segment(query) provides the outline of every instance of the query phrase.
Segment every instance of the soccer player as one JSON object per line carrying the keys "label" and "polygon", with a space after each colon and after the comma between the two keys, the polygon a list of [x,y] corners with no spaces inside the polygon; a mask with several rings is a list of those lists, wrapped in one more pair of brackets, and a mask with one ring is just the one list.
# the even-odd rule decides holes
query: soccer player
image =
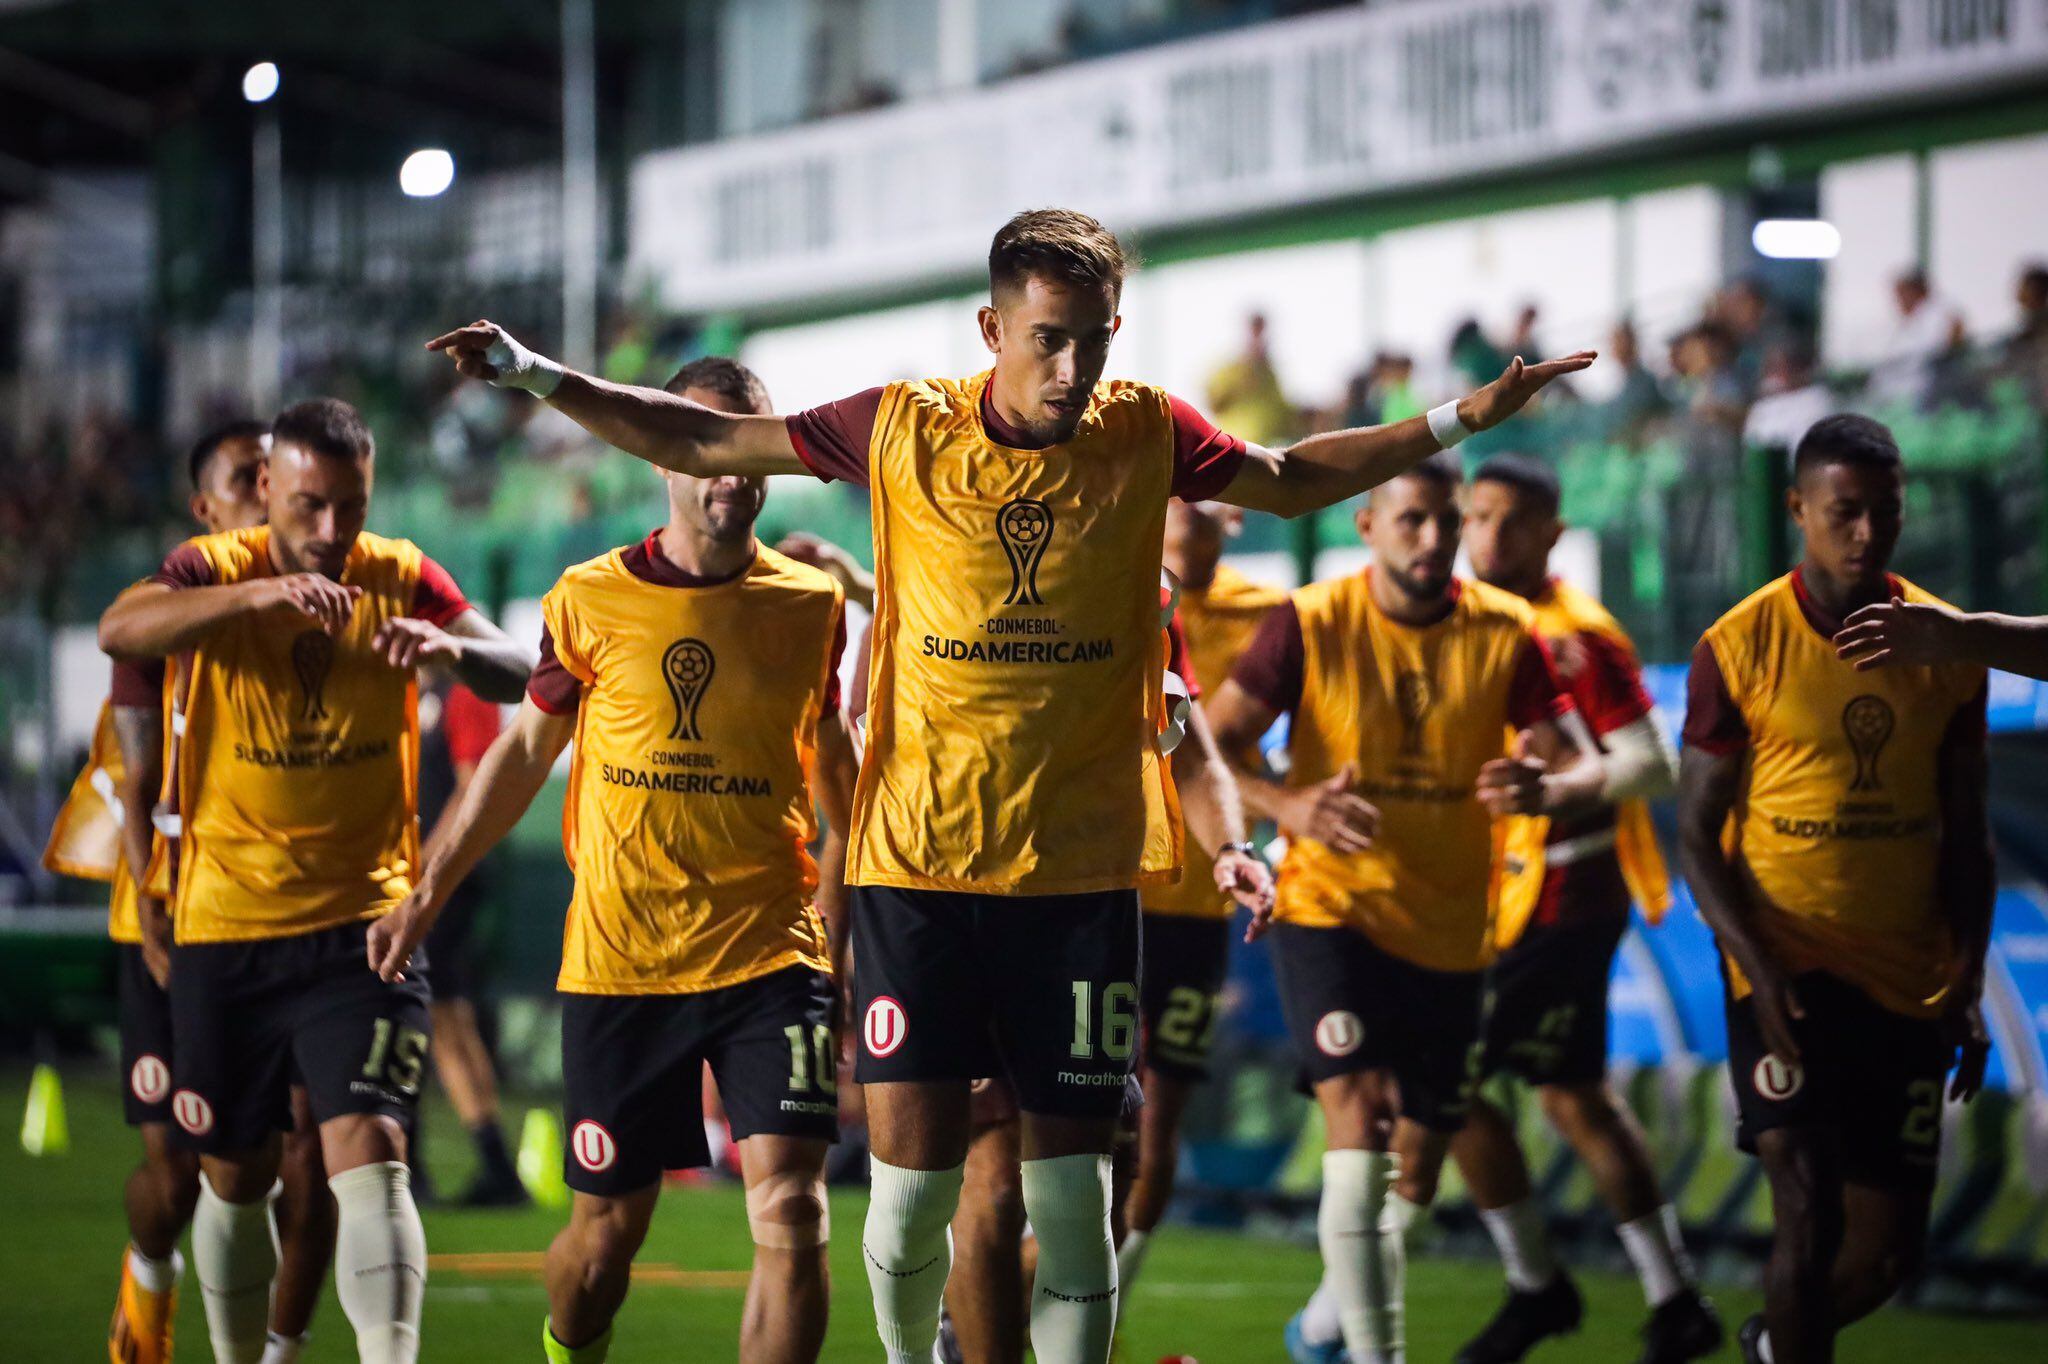
{"label": "soccer player", "polygon": [[1788,506],[1806,545],[1798,567],[1748,597],[1713,625],[1693,653],[1680,778],[1681,867],[1724,954],[1730,1062],[1742,1147],[1760,1159],[1771,1189],[1775,1232],[1764,1276],[1765,1310],[1740,1330],[1745,1359],[1790,1364],[1831,1362],[1838,1331],[1880,1307],[1915,1269],[1923,1252],[1941,1128],[1944,1077],[1955,1068],[1950,1096],[1964,1101],[1981,1086],[1988,1047],[1979,1010],[1995,886],[1985,806],[1985,669],[1968,661],[1905,664],[1861,673],[1835,653],[1843,619],[1860,607],[1890,600],[1933,604],[1927,592],[1887,572],[1904,511],[1900,453],[1888,429],[1863,416],[1836,415],[1813,425],[1798,444]]}
{"label": "soccer player", "polygon": [[[171,1144],[169,1100],[172,1088],[168,975],[171,926],[162,898],[144,889],[155,852],[154,819],[161,786],[167,701],[162,659],[115,663],[113,692],[96,729],[94,761],[83,776],[80,794],[102,801],[91,780],[103,771],[120,810],[118,854],[96,875],[113,880],[110,933],[119,945],[117,985],[125,1116],[142,1134],[145,1157],[126,1182],[125,1199],[131,1235],[108,1339],[113,1364],[150,1364],[171,1358],[177,1286],[184,1265],[175,1245],[191,1219],[198,1194],[198,1158]],[[291,1364],[302,1348],[333,1246],[333,1217],[317,1140],[301,1089],[294,1088],[293,1130],[285,1136],[277,1214],[281,1260],[263,1364]],[[269,428],[247,419],[228,422],[202,435],[188,454],[191,515],[210,533],[260,525],[265,509],[257,494],[260,471],[269,449]],[[52,845],[71,822],[74,800],[60,817]]]}
{"label": "soccer player", "polygon": [[1600,764],[1581,760],[1561,721],[1577,722],[1527,604],[1513,594],[1453,576],[1460,524],[1458,460],[1445,454],[1375,489],[1356,521],[1373,557],[1368,571],[1300,589],[1267,617],[1216,698],[1211,717],[1225,755],[1245,754],[1282,714],[1292,715],[1284,785],[1247,767],[1239,774],[1248,804],[1278,822],[1289,843],[1280,870],[1273,952],[1289,1029],[1324,1116],[1328,1139],[1318,1226],[1327,1308],[1289,1325],[1296,1357],[1334,1358],[1330,1315],[1356,1364],[1396,1364],[1403,1359],[1404,1235],[1432,1201],[1449,1142],[1466,1117],[1480,1032],[1483,972],[1492,958],[1492,849],[1496,814],[1559,814],[1598,798]]}
{"label": "soccer player", "polygon": [[971,378],[898,382],[783,419],[724,414],[656,390],[624,387],[562,369],[483,321],[432,340],[465,374],[534,392],[614,447],[691,476],[803,474],[865,482],[873,492],[878,610],[868,742],[856,796],[847,868],[863,1042],[856,1074],[867,1091],[874,1185],[864,1240],[880,1334],[892,1364],[924,1364],[932,1349],[969,1129],[969,1083],[981,1075],[1006,1074],[1023,1108],[1023,1196],[1041,1247],[1030,1329],[1039,1358],[1060,1364],[1106,1358],[1116,1313],[1107,1165],[1136,1038],[1139,887],[1172,879],[1181,852],[1156,745],[1162,651],[1156,586],[1168,498],[1212,499],[1293,516],[1335,503],[1400,472],[1467,432],[1503,421],[1553,378],[1591,364],[1591,354],[1509,369],[1489,386],[1424,418],[1311,437],[1282,451],[1247,447],[1156,387],[1102,379],[1127,263],[1117,238],[1084,214],[1050,208],[1020,214],[998,231],[990,252],[991,301],[978,315],[995,367]]}
{"label": "soccer player", "polygon": [[181,655],[184,733],[170,787],[182,822],[174,881],[169,982],[176,1141],[199,1152],[202,1179],[193,1226],[194,1258],[217,1360],[242,1364],[261,1356],[276,1256],[267,1195],[276,1177],[294,1077],[306,1085],[337,1210],[336,1281],[364,1364],[415,1360],[426,1247],[406,1179],[401,1119],[414,1100],[428,1040],[424,989],[381,982],[362,964],[367,923],[405,895],[418,858],[413,782],[415,667],[439,662],[484,697],[508,697],[522,688],[530,660],[471,607],[446,573],[411,544],[364,533],[374,469],[374,441],[352,407],[324,398],[290,407],[277,418],[259,483],[269,525],[198,537],[173,551],[153,580],[127,592],[101,617],[100,644],[117,659]]}
{"label": "soccer player", "polygon": [[[1237,900],[1215,882],[1210,846],[1232,846],[1243,836],[1242,807],[1234,776],[1214,746],[1214,735],[1197,703],[1188,741],[1175,751],[1175,778],[1183,793],[1198,790],[1200,782],[1221,780],[1233,831],[1228,841],[1189,840],[1179,882],[1142,891],[1143,925],[1140,1012],[1143,1034],[1141,1075],[1145,1102],[1139,1113],[1137,1158],[1122,1208],[1124,1231],[1118,1250],[1119,1292],[1127,1292],[1142,1267],[1154,1230],[1165,1213],[1174,1190],[1181,1121],[1195,1086],[1205,1080],[1228,961],[1228,924]],[[1165,568],[1179,584],[1178,623],[1184,636],[1190,692],[1199,698],[1199,679],[1225,680],[1265,614],[1286,600],[1285,594],[1252,583],[1221,562],[1223,546],[1241,530],[1242,511],[1224,504],[1175,502],[1169,506],[1163,543]]]}
{"label": "soccer player", "polygon": [[[831,946],[844,938],[815,907],[813,779],[833,827],[845,821],[856,763],[841,711],[837,669],[844,642],[843,593],[832,579],[761,546],[753,535],[766,480],[669,474],[669,522],[640,542],[569,569],[545,599],[542,659],[513,726],[491,747],[445,833],[436,836],[419,888],[371,937],[379,970],[394,979],[457,882],[523,815],[563,749],[574,743],[563,838],[576,876],[560,974],[572,1216],[547,1253],[549,1312],[542,1343],[552,1364],[602,1361],[667,1169],[707,1165],[700,1076],[709,1061],[739,1149],[755,1251],[738,1354],[748,1364],[815,1361],[826,1333],[828,1221],[823,1166],[838,1125]],[[683,367],[668,388],[707,409],[750,415],[771,410],[759,378],[729,359],[704,358]]]}
{"label": "soccer player", "polygon": [[[1654,720],[1633,646],[1617,622],[1592,598],[1549,573],[1549,556],[1561,533],[1559,481],[1546,464],[1523,457],[1500,454],[1475,473],[1466,508],[1464,542],[1477,578],[1528,601],[1574,702],[1603,752],[1604,782],[1597,801],[1575,817],[1512,817],[1506,825],[1496,937],[1501,953],[1490,971],[1480,1076],[1508,1070],[1533,1086],[1544,1114],[1586,1165],[1636,1269],[1651,1313],[1644,1330],[1643,1364],[1677,1364],[1718,1350],[1724,1334],[1682,1248],[1675,1209],[1663,1198],[1640,1128],[1606,1082],[1609,979],[1633,900],[1655,922],[1669,905],[1668,878],[1645,802],[1675,786],[1676,761]],[[1453,1140],[1453,1155],[1507,1268],[1510,1292],[1501,1311],[1457,1357],[1468,1364],[1520,1359],[1539,1339],[1575,1328],[1581,1311],[1580,1295],[1551,1252],[1513,1129],[1494,1105],[1476,1094],[1465,1126]]]}
{"label": "soccer player", "polygon": [[[530,1201],[504,1139],[495,1070],[473,999],[469,940],[486,878],[474,874],[457,888],[426,943],[435,1070],[472,1144],[476,1158],[476,1174],[456,1202],[465,1207],[518,1207]],[[440,679],[422,699],[423,720],[420,759],[420,821],[430,836],[447,812],[457,807],[485,752],[502,730],[499,708],[450,680]],[[426,1177],[419,1150],[411,1151],[416,1196]]]}

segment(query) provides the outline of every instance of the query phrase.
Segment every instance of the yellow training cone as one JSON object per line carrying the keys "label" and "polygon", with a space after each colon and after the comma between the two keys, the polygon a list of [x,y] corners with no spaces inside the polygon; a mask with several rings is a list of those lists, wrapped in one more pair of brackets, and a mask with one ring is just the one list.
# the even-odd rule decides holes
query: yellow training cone
{"label": "yellow training cone", "polygon": [[60,1080],[55,1066],[45,1063],[36,1065],[32,1073],[20,1137],[23,1150],[31,1156],[54,1156],[68,1152],[68,1129]]}
{"label": "yellow training cone", "polygon": [[551,1108],[536,1107],[528,1110],[523,1123],[517,1159],[517,1171],[521,1181],[537,1205],[556,1210],[567,1208],[572,1200],[563,1175],[563,1148],[559,1121]]}

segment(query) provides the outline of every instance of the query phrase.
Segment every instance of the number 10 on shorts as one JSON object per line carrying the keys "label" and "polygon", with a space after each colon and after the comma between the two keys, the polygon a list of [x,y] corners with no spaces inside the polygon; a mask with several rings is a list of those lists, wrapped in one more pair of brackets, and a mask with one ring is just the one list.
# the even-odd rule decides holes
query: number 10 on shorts
{"label": "number 10 on shorts", "polygon": [[1097,1009],[1093,983],[1076,979],[1072,984],[1074,1032],[1069,1054],[1073,1059],[1090,1060],[1097,1055],[1098,1038],[1102,1056],[1114,1061],[1126,1061],[1133,1055],[1137,1032],[1136,1006],[1137,988],[1132,982],[1114,982],[1102,988]]}

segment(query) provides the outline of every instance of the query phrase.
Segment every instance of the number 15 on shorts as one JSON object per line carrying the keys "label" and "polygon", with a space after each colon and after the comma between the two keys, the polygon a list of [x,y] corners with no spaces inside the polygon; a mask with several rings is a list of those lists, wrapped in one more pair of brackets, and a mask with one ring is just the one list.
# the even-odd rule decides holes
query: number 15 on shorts
{"label": "number 15 on shorts", "polygon": [[1097,993],[1092,982],[1076,979],[1072,984],[1074,1031],[1069,1054],[1073,1059],[1092,1060],[1099,1053],[1111,1061],[1128,1061],[1135,1049],[1137,1032],[1137,986],[1130,982],[1117,982],[1106,985]]}

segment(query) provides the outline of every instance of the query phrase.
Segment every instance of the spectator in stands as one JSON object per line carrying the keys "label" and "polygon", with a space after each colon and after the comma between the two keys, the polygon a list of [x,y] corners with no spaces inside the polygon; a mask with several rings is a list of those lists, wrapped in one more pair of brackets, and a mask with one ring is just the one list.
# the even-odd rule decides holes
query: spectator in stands
{"label": "spectator in stands", "polygon": [[1678,335],[1672,343],[1672,360],[1680,392],[1685,442],[1690,465],[1710,473],[1727,469],[1747,413],[1748,399],[1734,366],[1735,342],[1728,330],[1718,322],[1705,319]]}
{"label": "spectator in stands", "polygon": [[1212,419],[1223,429],[1242,435],[1247,440],[1263,445],[1284,445],[1297,436],[1301,425],[1298,412],[1285,395],[1271,361],[1267,343],[1267,321],[1263,314],[1255,313],[1248,318],[1245,351],[1218,369],[1209,379],[1206,395]]}
{"label": "spectator in stands", "polygon": [[1743,437],[1746,446],[1782,450],[1789,457],[1808,428],[1838,409],[1834,394],[1817,378],[1817,360],[1812,342],[1803,338],[1789,337],[1774,342],[1766,353],[1760,377],[1760,393],[1745,422]]}
{"label": "spectator in stands", "polygon": [[1892,283],[1899,320],[1884,355],[1871,374],[1867,396],[1874,402],[1893,402],[1924,406],[1934,393],[1941,364],[1965,345],[1965,323],[1955,307],[1935,294],[1925,271],[1917,267],[1901,272]]}
{"label": "spectator in stands", "polygon": [[2048,410],[2048,262],[2035,261],[2021,270],[2016,289],[2016,303],[2019,311],[2018,326],[2001,345],[1997,366],[1997,373],[2018,380],[2028,401],[2037,408]]}
{"label": "spectator in stands", "polygon": [[1640,444],[1647,435],[1649,426],[1669,412],[1670,402],[1659,379],[1644,363],[1636,329],[1632,321],[1625,318],[1616,324],[1610,336],[1605,359],[1620,372],[1620,388],[1601,407],[1604,433],[1607,438],[1630,445]]}
{"label": "spectator in stands", "polygon": [[1489,338],[1476,318],[1468,318],[1456,326],[1449,345],[1449,356],[1453,368],[1459,378],[1471,384],[1477,375],[1496,376],[1511,358]]}
{"label": "spectator in stands", "polygon": [[1771,299],[1760,281],[1750,276],[1743,276],[1731,282],[1718,292],[1708,309],[1709,317],[1727,330],[1733,347],[1731,365],[1746,395],[1754,395],[1761,391],[1764,369],[1771,350],[1782,337]]}

